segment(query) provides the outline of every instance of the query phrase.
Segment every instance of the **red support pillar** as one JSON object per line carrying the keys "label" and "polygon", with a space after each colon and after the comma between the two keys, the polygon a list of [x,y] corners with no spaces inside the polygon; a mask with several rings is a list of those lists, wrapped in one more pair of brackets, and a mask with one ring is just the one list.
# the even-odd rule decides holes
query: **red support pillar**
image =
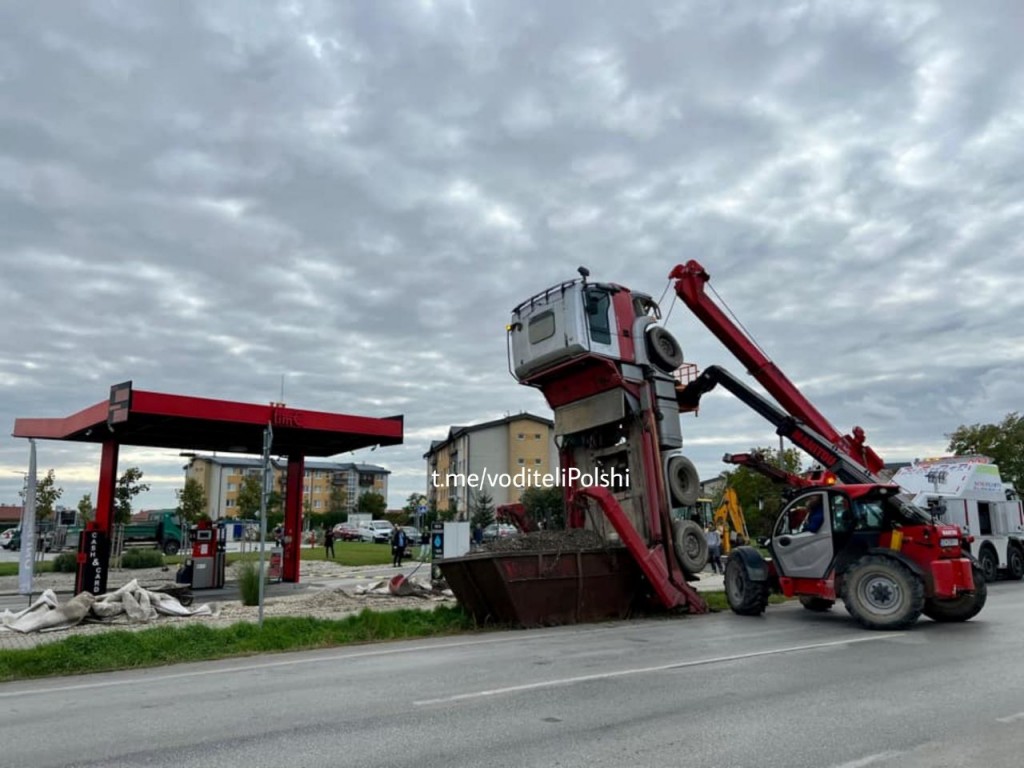
{"label": "red support pillar", "polygon": [[107,441],[102,444],[99,484],[95,509],[95,522],[98,529],[109,538],[113,528],[115,493],[117,478],[117,469],[119,450],[119,444],[115,441]]}
{"label": "red support pillar", "polygon": [[304,456],[288,456],[285,507],[283,581],[297,583],[300,579],[300,557],[304,487]]}
{"label": "red support pillar", "polygon": [[106,593],[111,537],[114,518],[114,510],[119,444],[113,440],[107,440],[102,445],[99,482],[94,520],[82,531],[79,543],[75,587],[75,593],[88,592],[97,595]]}

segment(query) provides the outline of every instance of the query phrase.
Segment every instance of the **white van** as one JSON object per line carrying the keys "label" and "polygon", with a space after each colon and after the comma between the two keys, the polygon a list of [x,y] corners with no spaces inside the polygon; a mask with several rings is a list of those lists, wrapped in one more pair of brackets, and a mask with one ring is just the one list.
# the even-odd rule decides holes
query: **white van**
{"label": "white van", "polygon": [[394,526],[390,521],[382,520],[371,520],[371,521],[360,523],[358,527],[360,541],[380,543],[389,543],[394,530]]}

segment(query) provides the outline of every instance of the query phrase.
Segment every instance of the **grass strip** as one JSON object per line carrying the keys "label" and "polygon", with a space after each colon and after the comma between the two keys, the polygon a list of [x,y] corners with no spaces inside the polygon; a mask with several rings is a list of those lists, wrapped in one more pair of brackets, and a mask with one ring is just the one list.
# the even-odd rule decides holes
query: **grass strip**
{"label": "grass strip", "polygon": [[440,606],[431,611],[408,609],[381,612],[365,609],[358,614],[337,621],[303,617],[266,617],[262,630],[254,623],[240,622],[225,628],[215,628],[201,624],[158,627],[136,631],[112,631],[88,635],[80,635],[32,648],[0,652],[0,681],[111,671],[226,658],[273,652],[311,650],[363,643],[454,634],[475,629],[472,618],[458,607]]}

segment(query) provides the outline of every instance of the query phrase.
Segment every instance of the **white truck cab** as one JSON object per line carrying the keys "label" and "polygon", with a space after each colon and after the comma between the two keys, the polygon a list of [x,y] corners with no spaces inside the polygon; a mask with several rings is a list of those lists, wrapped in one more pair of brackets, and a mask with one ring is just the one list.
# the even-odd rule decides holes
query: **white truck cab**
{"label": "white truck cab", "polygon": [[970,547],[971,554],[977,558],[988,581],[995,580],[1001,570],[1008,578],[1018,580],[1024,577],[1024,509],[1014,493],[1008,494],[997,467],[985,456],[954,456],[915,461],[911,466],[898,469],[892,481],[899,485],[918,507],[938,513],[944,522],[960,526],[964,533],[973,538]]}

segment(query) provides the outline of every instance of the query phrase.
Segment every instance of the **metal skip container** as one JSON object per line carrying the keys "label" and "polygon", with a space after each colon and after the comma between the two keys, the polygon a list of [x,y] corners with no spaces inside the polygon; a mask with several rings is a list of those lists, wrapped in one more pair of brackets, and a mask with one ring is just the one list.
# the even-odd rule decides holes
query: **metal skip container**
{"label": "metal skip container", "polygon": [[615,547],[588,550],[485,552],[437,561],[445,580],[462,606],[471,613],[478,624],[494,623],[522,627],[571,624],[625,618],[632,613],[642,595],[643,580],[634,559],[625,548]]}

